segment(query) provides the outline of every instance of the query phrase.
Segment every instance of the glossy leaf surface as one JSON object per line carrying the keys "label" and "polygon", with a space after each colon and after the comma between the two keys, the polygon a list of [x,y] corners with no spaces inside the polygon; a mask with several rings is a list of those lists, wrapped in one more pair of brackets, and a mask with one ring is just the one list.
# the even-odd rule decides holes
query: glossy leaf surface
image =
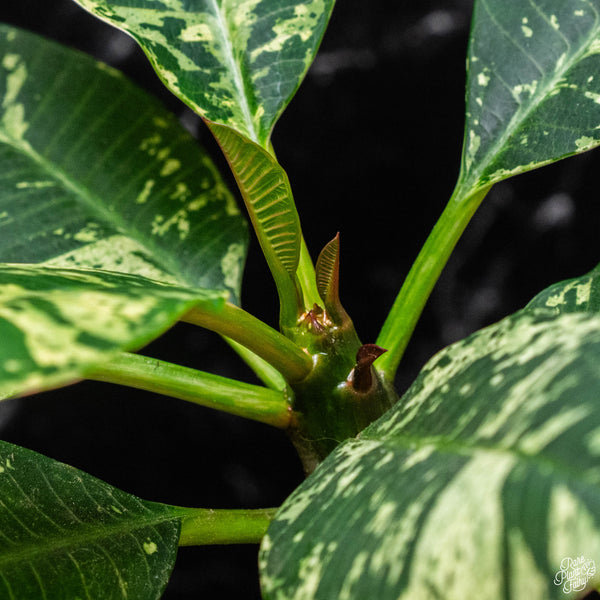
{"label": "glossy leaf surface", "polygon": [[187,132],[154,100],[116,72],[79,53],[14,28],[2,27],[0,31],[0,104],[0,261],[7,262],[40,263],[57,266],[95,268],[135,274],[196,288],[225,289],[237,297],[245,253],[246,237],[244,222],[214,166]]}
{"label": "glossy leaf surface", "polygon": [[126,0],[76,0],[87,10],[132,35],[145,51],[154,67],[169,89],[201,115],[211,121],[232,127],[255,142],[267,147],[272,127],[291,99],[313,59],[333,8],[334,0],[193,0],[187,3],[180,0],[139,0],[134,3]]}
{"label": "glossy leaf surface", "polygon": [[[600,474],[598,467],[600,431],[600,316],[588,313],[557,314],[547,308],[520,312],[440,352],[425,367],[414,384],[395,407],[356,438],[341,444],[283,505],[263,545],[261,560],[266,599],[348,599],[375,598],[379,600],[493,598],[537,600],[574,598],[585,586],[566,590],[554,580],[565,558],[600,561]],[[588,584],[599,583],[596,575]]]}
{"label": "glossy leaf surface", "polygon": [[1,269],[0,312],[3,343],[0,352],[0,397],[54,386],[82,377],[87,367],[119,350],[139,348],[173,324],[187,308],[207,299],[238,298],[246,241],[246,226],[233,200],[212,163],[179,124],[151,98],[114,71],[81,54],[16,29],[0,27],[0,260],[6,265]]}
{"label": "glossy leaf surface", "polygon": [[600,313],[600,266],[597,267],[585,275],[554,284],[539,294],[531,300],[526,309],[546,308],[553,311],[557,314],[583,312]]}
{"label": "glossy leaf surface", "polygon": [[477,0],[474,9],[473,26],[468,58],[467,111],[461,183],[465,190],[479,188],[570,155],[591,149],[600,143],[600,58],[600,0],[516,2],[501,0]]}
{"label": "glossy leaf surface", "polygon": [[390,351],[379,361],[379,366],[392,379],[425,303],[462,233],[491,187],[497,182],[594,147],[600,142],[600,0],[548,0],[517,2],[501,0],[475,0],[467,64],[466,119],[460,175],[454,193],[411,269],[376,342]]}
{"label": "glossy leaf surface", "polygon": [[160,598],[174,564],[181,524],[173,508],[141,500],[69,466],[5,442],[0,442],[0,588],[0,596],[7,599],[54,600],[69,598],[116,600],[150,600]]}
{"label": "glossy leaf surface", "polygon": [[26,392],[39,391],[83,378],[87,368],[110,359],[117,351],[138,349],[153,339],[191,307],[208,304],[213,310],[224,304],[224,292],[191,289],[162,284],[142,277],[94,270],[82,271],[26,265],[0,265],[0,395],[0,399]]}

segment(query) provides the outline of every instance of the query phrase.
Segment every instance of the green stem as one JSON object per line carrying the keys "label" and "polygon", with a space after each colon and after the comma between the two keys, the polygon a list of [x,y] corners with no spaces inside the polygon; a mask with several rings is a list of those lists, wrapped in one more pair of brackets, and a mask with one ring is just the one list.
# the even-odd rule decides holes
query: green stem
{"label": "green stem", "polygon": [[176,511],[183,513],[182,527],[178,546],[233,544],[251,544],[260,543],[276,513],[277,509],[237,510],[225,510],[191,509],[183,508]]}
{"label": "green stem", "polygon": [[407,277],[384,324],[376,343],[389,351],[377,360],[377,367],[389,381],[393,380],[398,366],[418,320],[435,284],[468,223],[491,187],[477,190],[465,196],[459,183],[456,188],[446,207],[422,248]]}
{"label": "green stem", "polygon": [[290,425],[290,408],[284,393],[262,387],[240,382],[162,361],[130,353],[123,353],[116,359],[93,369],[86,378],[118,384],[154,392],[184,400],[285,429]]}
{"label": "green stem", "polygon": [[312,369],[313,364],[311,356],[285,336],[235,305],[227,303],[224,309],[213,311],[205,306],[194,308],[185,315],[182,320],[208,329],[230,338],[244,346],[259,356],[281,373],[288,382],[299,381],[305,378]]}
{"label": "green stem", "polygon": [[224,339],[242,359],[253,371],[258,378],[268,387],[275,390],[281,391],[286,388],[286,383],[281,374],[268,363],[251,351],[240,344],[226,337]]}

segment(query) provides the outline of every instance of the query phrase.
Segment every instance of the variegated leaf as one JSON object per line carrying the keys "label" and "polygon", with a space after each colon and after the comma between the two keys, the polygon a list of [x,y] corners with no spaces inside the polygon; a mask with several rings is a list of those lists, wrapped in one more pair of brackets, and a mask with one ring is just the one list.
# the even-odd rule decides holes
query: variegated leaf
{"label": "variegated leaf", "polygon": [[586,275],[554,284],[539,294],[527,305],[527,309],[547,308],[558,314],[564,313],[585,312],[600,313],[600,264]]}
{"label": "variegated leaf", "polygon": [[293,96],[312,61],[322,37],[335,0],[194,0],[186,2],[179,0],[139,0],[134,3],[126,0],[75,0],[82,6],[99,17],[132,35],[144,50],[158,73],[170,90],[206,119],[229,126],[266,148],[274,124]]}
{"label": "variegated leaf", "polygon": [[[4,334],[0,352],[1,378],[0,397],[45,388],[82,377],[85,368],[118,350],[138,347],[161,333],[197,300],[227,296],[237,300],[247,241],[246,224],[213,164],[180,125],[155,101],[116,72],[83,55],[14,28],[0,28],[0,262],[25,263],[20,271],[16,266],[3,267],[0,295]],[[62,276],[59,271],[45,271],[42,267],[84,270]],[[112,273],[89,273],[90,268]]]}
{"label": "variegated leaf", "polygon": [[0,391],[0,399],[20,394],[63,385],[84,377],[87,369],[111,358],[119,351],[138,349],[161,333],[192,306],[207,305],[213,310],[224,304],[226,293],[222,291],[196,290],[157,282],[140,276],[96,270],[72,270],[21,264],[12,265],[0,264]]}
{"label": "variegated leaf", "polygon": [[[519,600],[574,599],[585,589],[600,583],[594,567],[600,563],[600,402],[600,316],[587,312],[557,315],[548,309],[529,309],[520,312],[440,352],[425,367],[414,384],[395,407],[356,438],[341,444],[284,504],[264,541],[261,554],[262,581],[266,600],[356,599],[401,600],[461,600],[468,598]],[[564,568],[569,559],[583,566],[579,572]]]}
{"label": "variegated leaf", "polygon": [[194,288],[225,289],[237,299],[246,246],[246,227],[233,199],[210,160],[170,114],[153,99],[115,71],[79,53],[13,28],[1,27],[0,38],[0,261],[94,268],[137,274]]}
{"label": "variegated leaf", "polygon": [[542,0],[535,2],[507,2],[503,0],[476,0],[474,10],[473,25],[468,60],[467,111],[461,180],[460,185],[466,190],[480,188],[564,157],[590,149],[600,144],[600,78],[596,74],[600,69],[600,0]]}
{"label": "variegated leaf", "polygon": [[6,442],[0,442],[0,577],[0,597],[7,599],[54,600],[69,598],[116,600],[150,600],[160,598],[169,578],[176,557],[181,521],[175,508],[141,500],[69,466]]}

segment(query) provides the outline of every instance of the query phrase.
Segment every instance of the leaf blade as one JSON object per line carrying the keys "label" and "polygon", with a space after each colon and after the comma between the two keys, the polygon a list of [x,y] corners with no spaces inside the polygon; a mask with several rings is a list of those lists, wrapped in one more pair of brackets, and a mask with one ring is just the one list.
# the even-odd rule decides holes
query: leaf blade
{"label": "leaf blade", "polygon": [[299,302],[295,282],[300,258],[302,235],[299,216],[296,208],[287,174],[271,154],[233,129],[214,123],[207,123],[219,143],[233,172],[261,247],[275,281],[279,293],[282,312],[281,321],[289,326],[296,323]]}
{"label": "leaf blade", "polygon": [[13,28],[0,28],[0,50],[4,57],[0,71],[0,95],[3,111],[0,127],[0,145],[4,169],[0,184],[0,259],[4,262],[45,263],[52,266],[98,268],[135,274],[195,288],[226,289],[237,299],[247,239],[243,220],[217,171],[189,134],[155,101],[115,71],[79,53]]}
{"label": "leaf blade", "polygon": [[77,0],[80,5],[100,18],[132,35],[145,51],[154,67],[169,89],[206,119],[234,128],[251,140],[267,148],[272,127],[293,96],[313,59],[333,8],[333,0],[290,1],[283,3],[271,0],[225,1],[219,3],[214,0],[196,1],[185,5],[179,0],[163,0],[159,5],[148,0],[136,3],[135,7],[124,6],[113,0]]}
{"label": "leaf blade", "polygon": [[84,378],[88,369],[110,359],[121,350],[137,350],[160,334],[190,308],[203,305],[215,310],[224,305],[226,292],[177,287],[138,276],[93,270],[73,270],[32,265],[0,265],[0,336],[3,342],[0,346],[0,399],[59,386]]}
{"label": "leaf blade", "polygon": [[545,289],[528,303],[524,310],[533,310],[541,308],[551,310],[558,314],[582,312],[600,313],[600,265],[585,275],[557,283]]}
{"label": "leaf blade", "polygon": [[600,413],[597,402],[600,380],[596,367],[600,352],[600,317],[588,312],[557,314],[547,309],[526,309],[440,352],[426,366],[406,395],[391,411],[360,434],[358,439],[347,441],[285,503],[271,527],[260,558],[266,598],[326,598],[335,588],[342,598],[362,598],[374,593],[378,598],[462,598],[480,594],[486,597],[524,598],[564,598],[566,593],[552,582],[564,557],[583,555],[594,561],[600,554],[600,505],[598,501],[597,436],[600,429]]}
{"label": "leaf blade", "polygon": [[467,115],[460,182],[467,189],[476,189],[572,155],[591,149],[600,143],[597,126],[600,121],[599,82],[593,75],[600,64],[600,4],[595,0],[574,5],[553,0],[509,6],[497,0],[480,0],[475,4],[468,60]]}
{"label": "leaf blade", "polygon": [[0,513],[0,585],[10,597],[55,599],[67,597],[98,598],[159,598],[166,585],[174,563],[181,524],[177,514],[171,507],[141,500],[71,467],[6,442],[0,442],[0,499],[3,509]]}

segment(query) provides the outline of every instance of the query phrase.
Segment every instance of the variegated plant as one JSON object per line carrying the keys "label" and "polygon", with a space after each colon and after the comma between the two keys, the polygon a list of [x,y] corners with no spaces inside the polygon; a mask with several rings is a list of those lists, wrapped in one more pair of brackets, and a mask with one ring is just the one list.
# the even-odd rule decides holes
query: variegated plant
{"label": "variegated plant", "polygon": [[[600,585],[594,561],[600,561],[600,372],[600,270],[546,289],[522,310],[435,355],[400,401],[393,388],[394,377],[423,306],[462,232],[491,187],[506,178],[593,148],[600,143],[600,0],[476,0],[468,57],[466,124],[461,167],[455,192],[411,269],[375,344],[362,344],[339,297],[339,237],[327,244],[313,267],[287,175],[278,162],[271,140],[272,130],[312,62],[333,8],[333,0],[77,0],[82,7],[134,37],[167,87],[201,116],[222,149],[277,287],[280,309],[280,330],[271,328],[238,305],[248,232],[237,204],[205,152],[157,102],[106,65],[13,27],[0,26],[0,396],[3,400],[90,378],[145,389],[266,423],[287,431],[309,477],[279,509],[223,510],[178,507],[143,501],[75,469],[6,442],[0,442],[0,598],[158,599],[166,587],[179,545],[261,542],[260,568],[263,597],[270,600],[519,599],[574,598]],[[244,383],[133,353],[181,319],[212,330],[225,337],[265,385]]]}

